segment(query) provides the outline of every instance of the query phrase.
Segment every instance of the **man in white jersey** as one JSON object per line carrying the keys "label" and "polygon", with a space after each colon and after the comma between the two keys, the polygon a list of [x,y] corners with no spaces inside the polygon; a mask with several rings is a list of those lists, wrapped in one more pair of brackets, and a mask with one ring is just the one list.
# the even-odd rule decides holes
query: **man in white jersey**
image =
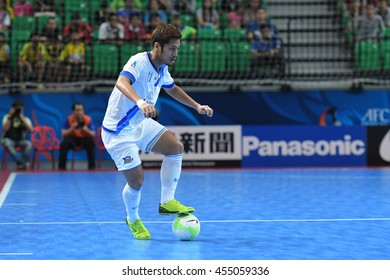
{"label": "man in white jersey", "polygon": [[164,24],[157,27],[152,34],[152,51],[139,53],[131,57],[121,72],[109,99],[107,108],[103,122],[102,139],[107,150],[116,164],[118,170],[123,172],[127,181],[122,193],[127,213],[126,222],[136,239],[150,239],[150,234],[143,224],[138,213],[141,191],[144,181],[144,174],[139,155],[139,150],[156,152],[164,155],[161,170],[161,199],[158,212],[163,215],[193,212],[194,208],[183,205],[174,198],[176,187],[181,173],[183,146],[174,135],[163,126],[152,119],[158,114],[155,107],[161,87],[165,89],[168,94],[178,101],[194,109],[199,113],[212,117],[213,111],[209,106],[200,104],[195,101],[174,83],[168,69],[176,60],[181,40],[181,32],[171,24]]}

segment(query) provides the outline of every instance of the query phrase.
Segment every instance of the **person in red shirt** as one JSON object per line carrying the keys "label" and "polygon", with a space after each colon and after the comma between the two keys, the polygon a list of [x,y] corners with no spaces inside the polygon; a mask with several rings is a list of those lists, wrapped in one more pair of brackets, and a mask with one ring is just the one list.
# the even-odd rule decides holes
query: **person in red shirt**
{"label": "person in red shirt", "polygon": [[15,17],[16,16],[33,16],[34,12],[32,4],[24,0],[20,0],[16,2],[15,1],[13,8]]}
{"label": "person in red shirt", "polygon": [[88,24],[82,21],[81,20],[80,13],[77,12],[73,13],[71,18],[72,20],[68,25],[64,27],[63,31],[64,41],[66,42],[70,41],[71,34],[75,32],[79,34],[79,38],[82,42],[86,44],[90,44],[91,43],[93,30],[91,26]]}

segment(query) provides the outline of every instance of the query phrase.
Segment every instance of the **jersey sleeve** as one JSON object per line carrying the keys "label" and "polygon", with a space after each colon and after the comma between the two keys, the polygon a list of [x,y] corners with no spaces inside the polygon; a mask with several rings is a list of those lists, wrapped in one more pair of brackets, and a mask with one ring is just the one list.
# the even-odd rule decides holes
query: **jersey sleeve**
{"label": "jersey sleeve", "polygon": [[133,85],[136,81],[140,76],[140,75],[145,67],[145,62],[139,59],[141,57],[137,56],[132,56],[129,60],[125,65],[120,73],[120,76],[124,76],[130,79]]}
{"label": "jersey sleeve", "polygon": [[174,81],[171,75],[168,70],[168,67],[165,67],[164,72],[165,72],[163,78],[162,84],[162,88],[172,88],[174,85]]}

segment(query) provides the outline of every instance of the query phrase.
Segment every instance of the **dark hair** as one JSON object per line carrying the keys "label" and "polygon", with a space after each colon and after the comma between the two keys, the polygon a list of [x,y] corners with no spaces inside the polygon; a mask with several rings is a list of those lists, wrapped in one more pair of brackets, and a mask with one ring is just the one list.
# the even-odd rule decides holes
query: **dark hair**
{"label": "dark hair", "polygon": [[12,107],[23,107],[23,102],[20,100],[16,100],[12,103]]}
{"label": "dark hair", "polygon": [[270,29],[270,26],[267,24],[261,24],[260,26],[260,30],[266,29]]}
{"label": "dark hair", "polygon": [[72,106],[71,108],[73,112],[75,110],[76,106],[80,105],[83,106],[84,109],[84,105],[83,104],[79,102],[75,102]]}
{"label": "dark hair", "polygon": [[182,36],[181,33],[178,28],[171,24],[163,24],[156,27],[152,34],[151,40],[152,46],[156,42],[160,44],[161,48],[172,39],[178,39],[180,40]]}

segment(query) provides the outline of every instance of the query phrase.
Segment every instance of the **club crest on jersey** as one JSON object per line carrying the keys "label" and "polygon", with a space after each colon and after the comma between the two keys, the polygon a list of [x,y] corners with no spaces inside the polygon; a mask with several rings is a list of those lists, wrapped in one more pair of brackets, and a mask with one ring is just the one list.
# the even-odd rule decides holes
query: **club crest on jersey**
{"label": "club crest on jersey", "polygon": [[137,62],[135,61],[131,64],[131,67],[135,68],[134,67],[136,66]]}
{"label": "club crest on jersey", "polygon": [[125,156],[127,157],[122,158],[124,162],[124,164],[128,164],[132,162],[133,160],[134,159],[130,156]]}

